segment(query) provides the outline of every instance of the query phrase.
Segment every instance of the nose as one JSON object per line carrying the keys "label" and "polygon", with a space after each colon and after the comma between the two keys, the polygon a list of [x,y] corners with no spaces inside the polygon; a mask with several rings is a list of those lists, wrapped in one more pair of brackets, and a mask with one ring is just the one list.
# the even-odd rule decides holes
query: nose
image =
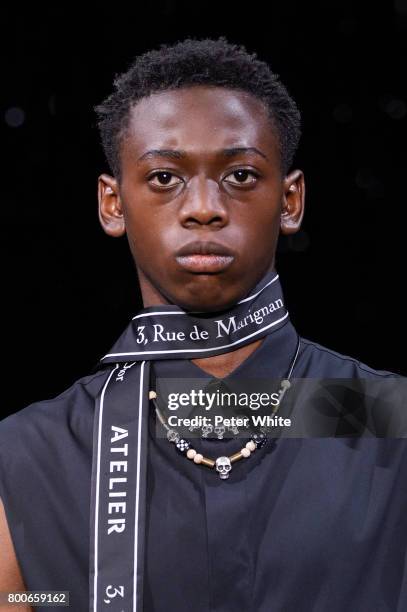
{"label": "nose", "polygon": [[209,225],[216,229],[225,226],[229,220],[228,211],[223,200],[223,195],[219,187],[218,183],[214,180],[202,176],[191,179],[185,192],[184,199],[180,211],[180,221],[183,226],[187,228],[202,225]]}

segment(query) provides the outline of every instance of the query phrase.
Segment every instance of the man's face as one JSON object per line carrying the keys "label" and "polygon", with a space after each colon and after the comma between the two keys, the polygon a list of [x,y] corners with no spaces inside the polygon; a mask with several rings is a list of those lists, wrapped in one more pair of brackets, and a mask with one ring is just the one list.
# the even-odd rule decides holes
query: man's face
{"label": "man's face", "polygon": [[280,226],[287,233],[297,231],[302,217],[303,193],[303,176],[299,170],[287,179],[281,176],[278,141],[262,103],[249,94],[219,87],[194,86],[155,94],[138,102],[131,111],[129,127],[121,143],[121,183],[106,175],[99,177],[100,218],[106,232],[116,236],[126,232],[137,268],[145,306],[172,303],[186,310],[211,311],[226,309],[245,296],[274,264],[274,257]]}

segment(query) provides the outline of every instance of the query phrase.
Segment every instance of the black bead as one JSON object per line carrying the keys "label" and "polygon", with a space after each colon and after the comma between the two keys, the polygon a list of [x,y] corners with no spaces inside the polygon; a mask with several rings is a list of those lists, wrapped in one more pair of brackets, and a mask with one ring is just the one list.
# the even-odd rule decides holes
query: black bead
{"label": "black bead", "polygon": [[175,445],[176,447],[179,452],[183,454],[187,454],[186,453],[190,447],[190,443],[186,440],[182,438],[175,443]]}
{"label": "black bead", "polygon": [[251,437],[251,438],[256,445],[257,448],[261,448],[266,444],[267,440],[267,438],[265,434],[261,433],[257,434],[253,434]]}

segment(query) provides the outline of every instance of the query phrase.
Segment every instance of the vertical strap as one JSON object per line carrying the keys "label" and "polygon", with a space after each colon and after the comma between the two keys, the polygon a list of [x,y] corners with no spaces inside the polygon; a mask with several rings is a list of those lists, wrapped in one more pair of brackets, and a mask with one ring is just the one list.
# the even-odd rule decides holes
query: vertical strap
{"label": "vertical strap", "polygon": [[91,612],[111,611],[116,612],[142,612],[143,592],[146,485],[148,430],[148,394],[150,366],[144,362],[134,362],[130,364],[117,364],[110,373],[96,403],[94,423],[90,528],[90,566],[89,579]]}
{"label": "vertical strap", "polygon": [[134,529],[135,539],[134,572],[133,612],[143,612],[143,595],[144,577],[145,569],[144,565],[145,555],[145,540],[147,513],[146,503],[147,481],[148,426],[149,420],[149,398],[151,361],[142,361],[141,368],[138,403],[140,419],[139,417],[137,449],[138,454],[137,463],[136,489],[137,493],[135,501],[135,507],[134,518],[135,524]]}

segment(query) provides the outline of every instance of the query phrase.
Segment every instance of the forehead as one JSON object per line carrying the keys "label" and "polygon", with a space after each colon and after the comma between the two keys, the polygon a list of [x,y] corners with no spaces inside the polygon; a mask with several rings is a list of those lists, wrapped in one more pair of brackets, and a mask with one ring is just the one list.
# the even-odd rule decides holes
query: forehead
{"label": "forehead", "polygon": [[148,149],[171,148],[183,149],[192,154],[206,153],[231,146],[254,147],[267,149],[266,154],[274,156],[278,155],[278,146],[276,134],[269,119],[265,105],[249,93],[220,87],[195,86],[156,93],[142,99],[134,105],[130,112],[127,130],[121,144],[121,156],[140,156]]}

